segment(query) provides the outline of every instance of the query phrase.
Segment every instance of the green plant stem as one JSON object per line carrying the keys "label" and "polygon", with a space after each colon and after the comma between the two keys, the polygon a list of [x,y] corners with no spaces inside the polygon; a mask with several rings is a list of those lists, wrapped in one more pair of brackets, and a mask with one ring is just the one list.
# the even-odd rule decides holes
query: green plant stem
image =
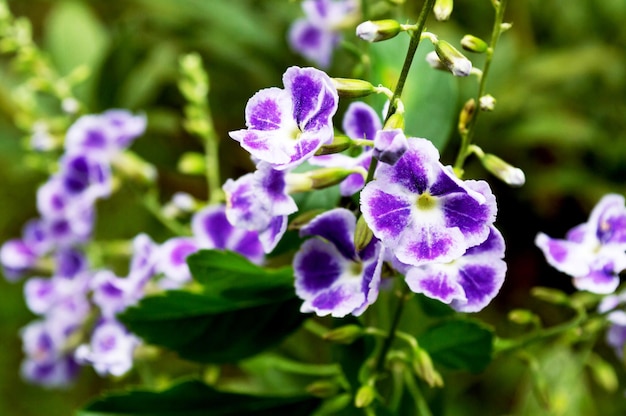
{"label": "green plant stem", "polygon": [[[502,25],[505,11],[508,0],[501,0],[494,4],[496,11],[489,47],[485,53],[486,55],[485,61],[480,79],[476,100],[477,106],[480,98],[486,93],[486,82],[487,76],[491,67],[493,55],[498,41],[502,32]],[[455,172],[462,172],[463,166],[467,157],[472,153],[470,147],[475,131],[475,126],[481,110],[477,109],[468,124],[466,131],[461,133],[461,144],[454,167]]]}
{"label": "green plant stem", "polygon": [[221,186],[220,171],[218,138],[215,131],[211,114],[207,108],[206,116],[208,125],[210,127],[205,136],[203,137],[205,149],[206,175],[208,190],[209,204],[214,204],[222,202],[224,199],[224,194]]}
{"label": "green plant stem", "polygon": [[395,311],[387,336],[384,341],[378,356],[375,367],[375,372],[379,373],[383,372],[387,356],[388,353],[391,347],[396,335],[396,331],[400,321],[405,304],[408,298],[407,293],[402,293],[399,297],[398,303],[396,307]]}
{"label": "green plant stem", "polygon": [[432,414],[412,373],[412,372],[405,368],[404,374],[405,382],[407,389],[413,398],[416,406],[417,414],[421,416],[432,416]]}

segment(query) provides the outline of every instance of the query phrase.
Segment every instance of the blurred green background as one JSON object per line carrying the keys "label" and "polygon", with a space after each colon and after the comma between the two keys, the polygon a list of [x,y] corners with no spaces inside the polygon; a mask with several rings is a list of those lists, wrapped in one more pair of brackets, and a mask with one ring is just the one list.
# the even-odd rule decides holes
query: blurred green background
{"label": "blurred green background", "polygon": [[[507,242],[508,276],[501,294],[480,316],[506,334],[505,313],[515,307],[533,306],[549,321],[560,317],[558,312],[528,299],[531,286],[542,285],[573,291],[568,278],[549,268],[532,242],[538,230],[560,238],[572,226],[585,221],[592,206],[607,192],[626,194],[626,2],[622,0],[510,0],[506,18],[514,27],[502,36],[488,80],[488,92],[497,98],[496,112],[480,115],[476,143],[526,172],[526,186],[513,190],[487,174],[473,158],[467,163],[467,178],[488,178],[500,205],[497,223]],[[285,35],[290,23],[302,14],[298,1],[102,0],[9,0],[12,14],[31,19],[34,39],[63,75],[81,63],[90,65],[92,76],[76,91],[91,113],[119,107],[147,113],[148,130],[132,149],[158,168],[163,199],[181,189],[204,199],[206,186],[201,178],[182,175],[175,170],[178,159],[185,151],[202,150],[197,141],[184,132],[181,124],[184,101],[176,88],[179,55],[196,51],[202,56],[211,81],[210,102],[217,131],[222,140],[220,157],[223,178],[238,176],[251,168],[250,161],[226,132],[244,127],[244,110],[247,99],[261,88],[281,85],[281,75],[289,65],[310,65],[288,48]],[[25,384],[18,376],[22,353],[17,331],[33,318],[22,301],[22,282],[12,284],[0,279],[1,302],[0,307],[0,415],[67,415],[103,390],[125,383],[99,379],[87,368],[74,387],[66,391],[50,391]],[[16,112],[12,92],[22,81],[7,55],[1,55],[0,66],[0,242],[19,236],[22,224],[36,215],[34,190],[47,176],[32,166],[22,146],[25,135],[13,125]],[[447,414],[541,414],[529,390],[527,376],[521,362],[494,363],[485,375],[463,378],[447,397],[456,401]],[[545,376],[568,395],[570,403],[561,414],[621,414],[626,408],[623,401],[605,400],[605,392],[580,380],[574,352],[555,350],[545,356]],[[168,234],[139,204],[136,197],[124,188],[112,198],[99,204],[97,238],[130,238],[143,230],[161,241]],[[428,29],[457,44],[466,32],[486,39],[490,34],[493,12],[489,1],[457,0],[451,21],[443,24],[430,21]],[[328,73],[332,76],[351,76],[356,61],[353,55],[340,48]],[[453,128],[457,120],[450,118],[440,128],[450,138],[442,153],[444,163],[452,163],[459,140]],[[454,103],[457,112],[465,100],[475,94],[476,83],[471,79],[458,80],[459,95]],[[414,19],[422,2],[407,0],[401,15]],[[607,352],[606,357],[617,366],[623,366]],[[420,109],[407,108],[407,119]],[[346,34],[347,41],[356,42],[353,34]],[[479,65],[481,57],[471,56]]]}

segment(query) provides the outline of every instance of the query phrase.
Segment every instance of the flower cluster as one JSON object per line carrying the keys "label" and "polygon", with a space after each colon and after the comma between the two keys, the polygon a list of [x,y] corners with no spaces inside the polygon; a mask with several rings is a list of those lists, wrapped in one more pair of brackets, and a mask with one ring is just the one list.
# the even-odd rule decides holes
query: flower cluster
{"label": "flower cluster", "polygon": [[[375,110],[361,102],[352,102],[345,112],[342,126],[351,148],[345,153],[323,152],[316,154],[322,145],[329,145],[334,139],[332,118],[337,107],[338,96],[326,74],[316,69],[291,67],[284,75],[285,90],[272,88],[260,91],[250,99],[246,108],[246,129],[229,134],[257,161],[257,170],[236,180],[230,179],[223,185],[227,200],[226,216],[233,226],[258,231],[266,253],[272,251],[286,229],[289,215],[299,210],[290,193],[315,189],[315,185],[304,187],[291,170],[304,162],[327,169],[343,169],[343,175],[325,183],[330,185],[340,182],[340,194],[350,196],[360,192],[360,212],[374,237],[359,247],[355,246],[357,215],[345,209],[337,208],[319,215],[300,228],[300,237],[308,237],[295,255],[293,264],[296,281],[296,293],[304,300],[301,311],[340,317],[348,314],[359,315],[376,299],[380,285],[383,260],[405,275],[409,289],[449,304],[458,311],[473,312],[483,309],[501,288],[506,270],[503,238],[493,225],[497,211],[495,199],[485,181],[462,181],[440,163],[438,150],[426,139],[406,138],[399,122],[383,126]],[[371,181],[366,184],[366,171],[376,162],[380,162]]]}
{"label": "flower cluster", "polygon": [[[107,271],[93,272],[84,253],[84,246],[91,240],[95,217],[95,204],[98,199],[108,197],[112,191],[112,164],[119,154],[144,132],[146,124],[145,116],[136,116],[124,110],[111,110],[99,115],[87,115],[78,119],[67,132],[64,151],[59,163],[59,169],[37,191],[37,207],[41,217],[31,220],[24,228],[22,238],[6,241],[0,250],[0,260],[8,278],[15,280],[28,273],[35,274],[24,286],[27,307],[40,318],[26,326],[21,333],[26,357],[22,365],[22,374],[27,379],[47,386],[61,386],[69,384],[76,375],[79,363],[93,364],[97,371],[103,374],[121,374],[130,368],[133,350],[139,341],[114,320],[115,313],[138,300],[151,271],[149,265],[154,246],[147,236],[139,235],[134,242],[135,251],[129,277],[122,280]],[[54,265],[51,278],[39,277],[51,260]],[[91,344],[78,346],[81,340],[91,337]],[[94,318],[95,325],[89,325],[90,316]],[[113,334],[108,330],[113,327],[117,328]],[[99,312],[94,314],[94,305]]]}
{"label": "flower cluster", "polygon": [[358,17],[360,13],[358,0],[304,0],[301,5],[306,17],[297,20],[293,23],[289,31],[288,38],[291,48],[323,69],[330,67],[333,51],[342,39],[341,29],[350,26]]}
{"label": "flower cluster", "polygon": [[539,233],[535,240],[536,245],[542,250],[548,263],[560,271],[569,275],[573,278],[573,285],[578,289],[600,294],[614,293],[620,282],[618,274],[626,268],[626,209],[623,195],[609,194],[603,197],[594,208],[591,213],[588,221],[573,228],[567,233],[565,239],[554,239],[543,233]]}

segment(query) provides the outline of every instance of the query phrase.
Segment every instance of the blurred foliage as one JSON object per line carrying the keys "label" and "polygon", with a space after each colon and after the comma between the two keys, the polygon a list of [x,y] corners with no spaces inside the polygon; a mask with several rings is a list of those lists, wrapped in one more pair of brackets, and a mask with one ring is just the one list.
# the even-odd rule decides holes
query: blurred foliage
{"label": "blurred foliage", "polygon": [[[532,241],[539,229],[559,238],[572,226],[584,221],[595,202],[607,191],[626,194],[626,3],[622,0],[531,0],[510,2],[507,18],[514,27],[500,39],[487,89],[497,100],[496,111],[481,116],[475,141],[487,152],[496,154],[526,172],[526,186],[513,190],[488,177],[499,202],[498,224],[507,242],[508,277],[502,293],[480,316],[501,332],[514,331],[503,318],[511,308],[534,306],[549,323],[553,309],[528,301],[528,288],[540,284],[572,291],[568,278],[548,268]],[[132,148],[157,167],[164,199],[180,189],[205,198],[203,178],[183,175],[175,169],[181,154],[202,148],[182,127],[183,100],[176,89],[178,56],[194,50],[202,56],[210,76],[210,101],[215,127],[222,140],[220,157],[223,178],[237,176],[251,169],[250,161],[226,133],[243,127],[245,103],[258,89],[279,85],[286,66],[308,64],[288,49],[285,34],[290,23],[302,14],[297,1],[116,0],[100,1],[9,0],[11,11],[32,21],[34,39],[63,77],[80,65],[86,65],[92,75],[75,92],[91,113],[118,107],[147,113],[149,130]],[[482,376],[443,374],[451,389],[430,398],[450,415],[473,414],[567,415],[624,414],[626,405],[606,399],[609,394],[581,376],[587,370],[577,367],[576,355],[586,351],[569,352],[558,342],[533,352],[544,382],[536,387],[521,359],[497,359]],[[0,415],[68,415],[107,387],[133,384],[136,380],[101,380],[86,370],[74,388],[65,392],[49,391],[24,384],[18,377],[21,354],[18,330],[32,318],[21,298],[21,285],[0,281],[3,298],[0,313],[3,352],[0,357]],[[46,174],[32,167],[33,160],[24,157],[21,144],[28,133],[15,128],[16,104],[12,92],[23,80],[6,55],[0,57],[0,207],[0,242],[18,236],[23,222],[36,215],[34,191]],[[159,242],[169,233],[146,213],[133,189],[125,189],[99,205],[99,238],[130,238],[140,231],[147,231]],[[487,38],[492,10],[489,1],[456,0],[451,22],[433,23],[429,30],[446,35],[454,44],[466,32]],[[450,93],[458,89],[458,99],[434,96],[430,105],[457,109],[475,93],[475,84],[468,79],[446,87]],[[445,146],[444,160],[452,163],[458,142],[453,122],[432,133]],[[349,76],[358,62],[347,50],[337,50],[330,76]],[[488,175],[476,160],[470,158],[467,177],[484,177]],[[419,2],[407,1],[406,13],[417,13]],[[424,95],[414,103],[420,106],[431,99]],[[541,402],[544,388],[551,408]],[[52,104],[42,99],[42,112]]]}

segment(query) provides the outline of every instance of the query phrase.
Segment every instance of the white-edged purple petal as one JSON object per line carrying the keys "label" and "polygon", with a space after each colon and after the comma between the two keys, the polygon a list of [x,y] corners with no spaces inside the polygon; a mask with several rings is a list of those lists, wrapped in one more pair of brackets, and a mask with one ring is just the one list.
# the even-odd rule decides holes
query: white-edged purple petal
{"label": "white-edged purple petal", "polygon": [[134,115],[129,111],[122,109],[110,109],[101,114],[102,119],[112,131],[113,138],[113,142],[118,150],[120,150],[130,146],[134,140],[145,132],[147,124],[146,116],[142,114]]}
{"label": "white-edged purple petal", "polygon": [[112,271],[104,270],[95,274],[91,283],[91,287],[93,292],[92,297],[93,303],[99,307],[102,315],[107,318],[112,318],[118,313],[124,310],[129,306],[136,304],[143,296],[143,288],[138,286],[133,280],[116,276]]}
{"label": "white-edged purple petal", "polygon": [[38,278],[37,277],[28,279],[24,286],[24,296],[27,307],[34,313],[41,315],[48,311],[58,300],[59,295],[57,292],[55,283],[52,279],[46,278]]}
{"label": "white-edged purple petal", "polygon": [[266,228],[258,232],[258,237],[261,244],[265,253],[269,253],[272,252],[286,231],[287,227],[288,217],[286,216],[277,216],[272,218],[272,219]]}
{"label": "white-edged purple petal", "polygon": [[301,228],[299,233],[301,237],[312,236],[316,236],[321,237],[332,243],[339,252],[348,260],[357,260],[357,255],[354,243],[354,233],[356,226],[356,219],[353,213],[346,209],[340,208],[332,209],[317,216],[307,224]]}
{"label": "white-edged purple petal", "polygon": [[70,387],[77,377],[80,367],[71,355],[65,355],[54,360],[46,361],[38,360],[28,357],[23,360],[20,366],[20,375],[25,381],[45,387],[58,389]]}
{"label": "white-edged purple petal", "polygon": [[342,129],[346,135],[353,139],[359,139],[374,140],[377,132],[382,129],[382,124],[379,116],[373,108],[364,102],[358,101],[354,101],[347,108],[342,121]]}
{"label": "white-edged purple petal", "polygon": [[69,279],[73,278],[82,272],[86,271],[88,266],[87,258],[83,252],[73,247],[64,247],[56,251],[55,256],[55,276],[57,276]]}
{"label": "white-edged purple petal", "polygon": [[111,170],[108,161],[101,155],[89,153],[82,153],[78,154],[67,154],[63,156],[60,162],[61,166],[59,177],[65,191],[73,197],[80,197],[88,201],[94,201],[95,199],[109,196],[111,192]]}
{"label": "white-edged purple petal", "polygon": [[408,143],[406,137],[401,129],[394,129],[390,130],[378,130],[374,138],[374,143],[373,156],[382,162],[393,166],[403,155],[406,151],[408,147]]}
{"label": "white-edged purple petal", "polygon": [[98,324],[94,330],[89,344],[83,344],[78,347],[75,352],[75,358],[79,363],[92,365],[96,372],[102,376],[107,375],[120,376],[131,370],[133,363],[133,354],[135,349],[140,343],[139,339],[135,336],[127,331],[125,327],[117,321],[111,320],[106,320]]}
{"label": "white-edged purple petal", "polygon": [[5,272],[5,276],[11,280],[17,280],[25,272],[36,264],[39,256],[31,250],[30,246],[20,239],[12,239],[3,243],[0,249],[0,262]]}
{"label": "white-edged purple petal", "polygon": [[134,237],[132,244],[132,249],[133,253],[131,258],[129,270],[128,279],[134,282],[138,288],[143,286],[156,272],[156,265],[158,260],[159,248],[147,234],[141,233]]}
{"label": "white-edged purple petal", "polygon": [[504,241],[500,233],[492,226],[489,236],[482,244],[471,248],[459,259],[446,263],[434,263],[409,268],[406,274],[406,282],[412,291],[423,294],[447,304],[459,312],[476,312],[481,310],[497,295],[504,281],[506,270],[506,264],[502,259],[504,252]]}
{"label": "white-edged purple petal", "polygon": [[306,19],[297,19],[291,26],[288,33],[288,41],[290,48],[315,64],[322,69],[327,69],[330,65],[333,51],[340,40],[341,36],[331,31],[326,30],[315,25]]}
{"label": "white-edged purple petal", "polygon": [[607,194],[598,202],[592,211],[587,225],[594,230],[596,240],[603,244],[626,244],[626,210],[624,196],[615,194]]}
{"label": "white-edged purple petal", "polygon": [[191,280],[191,274],[188,266],[186,262],[187,257],[199,250],[198,244],[193,238],[183,237],[176,237],[168,240],[162,244],[159,250],[159,260],[157,264],[157,270],[163,274],[167,280],[179,286]]}

